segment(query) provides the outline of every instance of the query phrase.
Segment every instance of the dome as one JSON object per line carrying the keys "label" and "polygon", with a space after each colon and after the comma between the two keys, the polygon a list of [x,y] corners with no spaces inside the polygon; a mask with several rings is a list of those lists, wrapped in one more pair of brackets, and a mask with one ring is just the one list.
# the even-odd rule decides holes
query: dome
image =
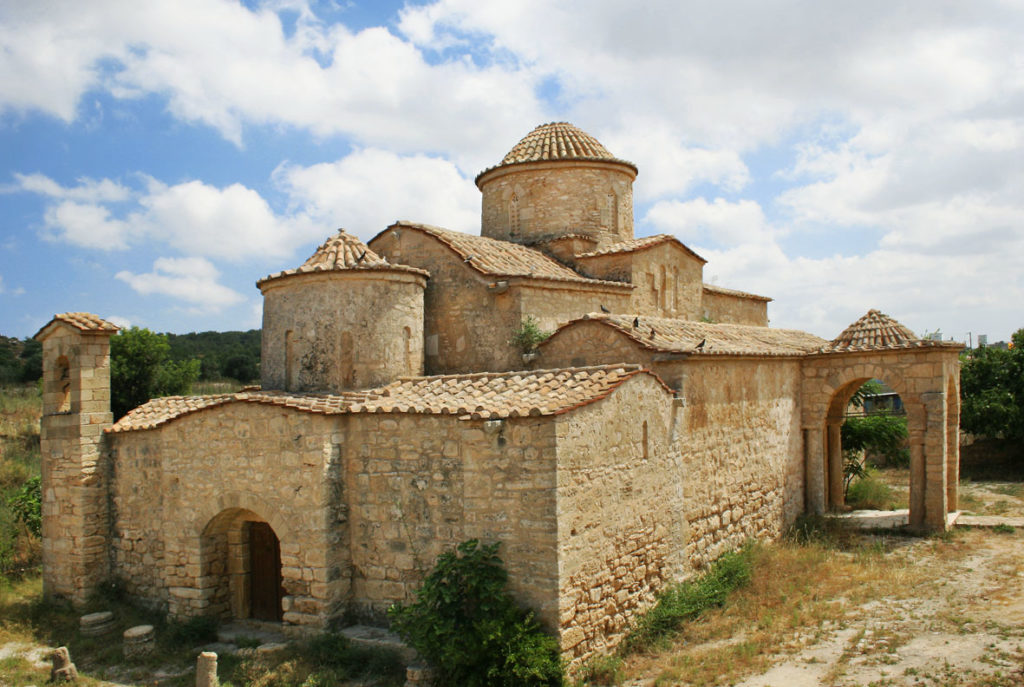
{"label": "dome", "polygon": [[266,283],[283,277],[318,272],[331,272],[352,270],[389,271],[401,271],[418,273],[428,276],[424,270],[397,264],[392,264],[369,249],[367,245],[359,239],[340,228],[337,233],[324,242],[301,266],[272,274],[257,282],[257,286],[262,287]]}
{"label": "dome", "polygon": [[919,338],[909,329],[894,319],[875,309],[871,309],[863,316],[844,330],[837,338],[830,342],[828,349],[834,351],[875,349],[907,347],[919,342]]}
{"label": "dome", "polygon": [[481,172],[476,178],[478,186],[482,176],[493,170],[513,165],[538,162],[563,161],[600,161],[616,163],[628,166],[635,173],[637,169],[633,163],[615,157],[594,137],[568,122],[553,122],[538,126],[518,142],[505,156],[500,163]]}

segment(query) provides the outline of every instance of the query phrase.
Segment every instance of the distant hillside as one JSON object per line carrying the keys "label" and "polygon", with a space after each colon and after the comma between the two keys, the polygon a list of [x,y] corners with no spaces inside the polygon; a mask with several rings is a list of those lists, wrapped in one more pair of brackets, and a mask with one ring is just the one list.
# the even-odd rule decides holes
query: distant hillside
{"label": "distant hillside", "polygon": [[[258,381],[261,347],[261,330],[209,332],[182,334],[166,334],[171,350],[171,358],[175,361],[197,359],[201,361],[201,380],[234,379],[243,383]],[[42,375],[41,344],[32,338],[20,339],[0,335],[0,384],[6,384],[37,381]]]}
{"label": "distant hillside", "polygon": [[193,359],[199,359],[201,363],[201,380],[217,380],[227,378],[234,379],[244,383],[258,381],[261,350],[261,330],[254,329],[249,331],[207,332],[183,334],[166,334],[171,348],[171,358],[177,361]]}
{"label": "distant hillside", "polygon": [[38,380],[42,374],[42,365],[41,344],[33,339],[29,338],[22,340],[16,338],[0,335],[0,383],[5,384],[24,382],[32,382]]}

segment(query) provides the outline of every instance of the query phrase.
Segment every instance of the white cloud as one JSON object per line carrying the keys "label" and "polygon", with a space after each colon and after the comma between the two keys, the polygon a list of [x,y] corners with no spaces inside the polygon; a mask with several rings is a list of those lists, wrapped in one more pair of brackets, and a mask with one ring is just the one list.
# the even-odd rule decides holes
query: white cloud
{"label": "white cloud", "polygon": [[57,201],[46,208],[44,237],[91,249],[126,250],[143,242],[167,244],[186,255],[201,256],[236,261],[254,257],[288,257],[297,246],[320,237],[324,228],[312,225],[303,214],[278,216],[257,192],[239,184],[219,188],[195,180],[172,185],[147,177],[145,190],[133,190],[109,180],[81,180],[78,186],[63,187],[47,177],[37,174],[17,176],[21,190],[37,193]]}
{"label": "white cloud", "polygon": [[358,151],[335,162],[318,164],[306,167],[283,164],[275,173],[275,180],[288,194],[293,205],[323,227],[339,225],[367,240],[397,219],[408,219],[473,233],[479,231],[480,194],[471,181],[461,176],[453,164],[441,159],[424,156],[403,157],[383,150],[367,149]]}
{"label": "white cloud", "polygon": [[171,186],[151,179],[147,193],[138,200],[142,209],[131,214],[130,222],[140,227],[151,240],[161,238],[182,253],[231,260],[239,260],[256,256],[285,257],[291,254],[296,246],[320,235],[301,218],[276,215],[263,198],[255,191],[239,184],[233,184],[222,189],[195,180]]}
{"label": "white cloud", "polygon": [[395,150],[448,149],[470,167],[489,163],[483,155],[497,132],[512,137],[525,123],[540,120],[540,108],[534,93],[536,74],[499,63],[479,65],[466,58],[429,63],[415,46],[378,26],[354,33],[342,25],[324,26],[304,3],[294,3],[301,10],[297,29],[288,37],[272,8],[253,10],[226,0],[154,0],[144,3],[111,0],[82,3],[68,1],[43,3],[7,3],[0,10],[0,72],[10,76],[0,81],[0,110],[40,110],[67,120],[74,119],[78,102],[89,89],[101,88],[122,99],[157,93],[167,98],[170,111],[180,119],[213,127],[229,140],[241,144],[245,124],[285,124],[305,128],[321,136],[345,133],[371,145],[385,142]]}
{"label": "white cloud", "polygon": [[139,235],[138,229],[129,222],[112,217],[109,209],[100,205],[85,204],[73,201],[63,201],[48,208],[44,216],[45,226],[44,237],[54,241],[65,241],[78,246],[103,250],[122,250],[128,248],[130,242]]}
{"label": "white cloud", "polygon": [[103,318],[118,327],[122,329],[129,329],[132,325],[132,321],[128,318],[116,315],[103,317]]}
{"label": "white cloud", "polygon": [[240,293],[218,283],[219,273],[212,263],[204,258],[160,258],[155,261],[152,273],[136,274],[126,271],[118,272],[115,277],[129,285],[134,290],[143,295],[161,294],[194,304],[199,312],[217,312],[228,306],[241,302],[245,299]]}
{"label": "white cloud", "polygon": [[15,177],[17,181],[16,189],[36,193],[57,199],[96,203],[109,202],[120,202],[129,200],[132,195],[131,189],[110,179],[96,180],[84,177],[77,180],[77,185],[69,187],[62,186],[55,181],[42,174],[21,174],[15,173]]}
{"label": "white cloud", "polygon": [[760,204],[750,200],[742,200],[734,203],[718,198],[709,203],[704,197],[688,201],[671,200],[658,202],[647,212],[644,221],[665,232],[673,233],[685,243],[699,242],[725,246],[750,245],[760,245],[771,239],[772,233]]}

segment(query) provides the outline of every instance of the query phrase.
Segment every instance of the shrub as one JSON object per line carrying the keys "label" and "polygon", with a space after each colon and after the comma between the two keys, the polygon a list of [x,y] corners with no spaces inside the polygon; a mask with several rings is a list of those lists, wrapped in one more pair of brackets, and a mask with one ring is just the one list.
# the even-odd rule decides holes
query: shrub
{"label": "shrub", "polygon": [[10,507],[15,519],[20,523],[30,532],[37,537],[41,536],[41,476],[35,476],[28,479],[15,493],[10,502]]}
{"label": "shrub", "polygon": [[866,470],[863,477],[849,486],[846,498],[848,504],[862,509],[881,510],[890,510],[894,507],[895,497],[891,488],[883,482],[874,477],[870,470]]}
{"label": "shrub", "polygon": [[507,574],[497,553],[500,544],[480,545],[476,539],[458,544],[456,551],[443,552],[417,592],[417,601],[407,606],[399,604],[389,609],[392,628],[427,660],[435,670],[439,684],[469,687],[563,685],[563,671],[557,641],[542,632],[532,614],[519,608],[506,588]]}

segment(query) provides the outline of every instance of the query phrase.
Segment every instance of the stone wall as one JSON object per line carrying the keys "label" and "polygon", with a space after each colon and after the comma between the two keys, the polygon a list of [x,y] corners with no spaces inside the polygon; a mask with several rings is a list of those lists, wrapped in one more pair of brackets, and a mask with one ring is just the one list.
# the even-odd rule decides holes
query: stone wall
{"label": "stone wall", "polygon": [[[550,332],[571,320],[589,313],[601,312],[602,306],[614,312],[626,312],[630,306],[631,289],[612,287],[608,288],[570,283],[535,281],[517,283],[510,291],[512,297],[518,301],[519,321],[529,317],[535,318],[542,329]],[[517,367],[508,369],[520,369],[525,366],[520,362]]]}
{"label": "stone wall", "polygon": [[483,174],[478,181],[482,194],[482,235],[497,239],[522,243],[528,243],[566,233],[579,233],[591,235],[598,240],[597,248],[633,238],[633,211],[632,182],[636,175],[635,171],[626,165],[609,162],[587,161],[559,161],[502,167]]}
{"label": "stone wall", "polygon": [[338,391],[357,388],[368,388],[389,383],[400,376],[423,374],[423,305],[425,277],[410,272],[361,270],[337,270],[328,272],[286,276],[263,284],[264,301],[261,370],[263,388],[293,391]]}
{"label": "stone wall", "polygon": [[634,286],[630,308],[617,311],[649,316],[691,319],[699,319],[701,311],[703,265],[700,260],[687,253],[673,242],[667,241],[643,250],[594,256],[577,260],[578,267],[583,273],[596,278],[631,282]]}
{"label": "stone wall", "polygon": [[499,553],[506,563],[512,592],[523,603],[536,610],[541,621],[552,630],[557,626],[557,578],[555,500],[554,422],[549,418],[494,421],[462,421],[453,416],[387,415],[350,416],[346,455],[346,482],[353,486],[348,490],[353,574],[352,611],[379,622],[390,603],[414,600],[413,592],[440,553],[469,538],[503,543]]}
{"label": "stone wall", "polygon": [[742,324],[758,326],[768,326],[767,304],[766,300],[705,288],[702,292],[701,315],[706,320],[719,323]]}
{"label": "stone wall", "polygon": [[611,309],[628,309],[631,290],[628,285],[602,285],[516,277],[504,279],[506,288],[495,288],[495,278],[486,278],[469,266],[452,250],[435,239],[413,230],[404,230],[397,239],[394,232],[383,232],[371,242],[371,249],[391,260],[428,270],[431,274],[424,297],[425,319],[424,323],[425,365],[427,374],[446,374],[482,371],[507,371],[525,368],[522,351],[508,343],[526,316],[534,316],[542,329],[552,330],[572,317],[598,311],[602,305]]}
{"label": "stone wall", "polygon": [[804,474],[799,393],[801,361],[782,358],[731,358],[726,357],[693,357],[675,364],[682,366],[684,408],[673,446],[681,457],[687,520],[691,529],[685,557],[694,565],[705,565],[750,538],[765,540],[775,538],[803,512]]}
{"label": "stone wall", "polygon": [[337,610],[337,600],[347,595],[347,547],[340,545],[347,538],[345,509],[339,499],[344,489],[338,482],[341,438],[334,418],[256,404],[234,403],[182,417],[157,429],[110,435],[113,466],[111,484],[112,510],[111,553],[113,574],[126,582],[128,594],[179,616],[206,615],[245,616],[242,526],[246,521],[268,522],[280,541],[286,622],[320,626]]}
{"label": "stone wall", "polygon": [[561,417],[558,424],[558,489],[559,620],[561,648],[574,667],[597,653],[605,652],[620,642],[637,615],[653,602],[655,593],[668,581],[679,579],[690,569],[682,554],[687,543],[688,529],[684,515],[683,490],[686,479],[678,455],[671,448],[671,436],[675,415],[671,395],[653,376],[638,376],[604,400]]}
{"label": "stone wall", "polygon": [[437,240],[418,231],[402,230],[398,239],[392,231],[384,232],[371,241],[370,248],[395,263],[406,264],[428,270],[431,274],[424,296],[424,335],[425,369],[427,374],[443,374],[484,370],[509,370],[521,365],[518,352],[507,343],[519,321],[517,305],[508,293],[500,294],[486,288],[493,280],[485,278],[468,265],[452,250]]}

